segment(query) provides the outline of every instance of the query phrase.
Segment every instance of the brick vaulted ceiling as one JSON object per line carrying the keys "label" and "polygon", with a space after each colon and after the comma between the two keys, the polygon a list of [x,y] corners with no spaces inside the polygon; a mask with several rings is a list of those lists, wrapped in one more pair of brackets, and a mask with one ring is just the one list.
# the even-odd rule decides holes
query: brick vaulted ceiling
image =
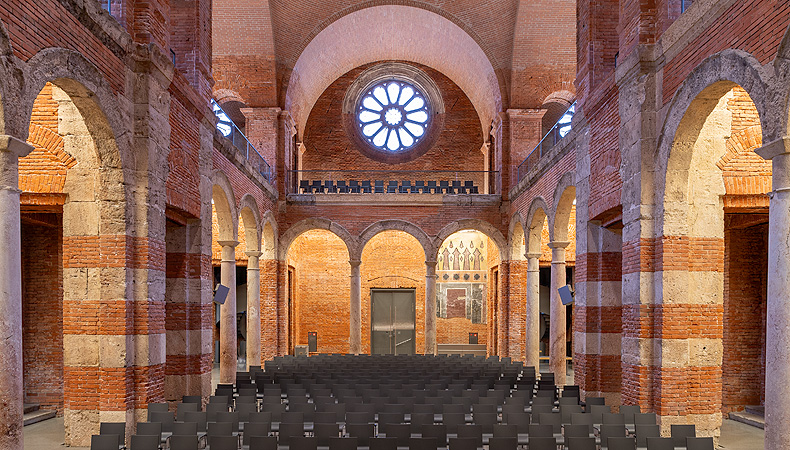
{"label": "brick vaulted ceiling", "polygon": [[[575,0],[569,0],[340,0],[214,0],[214,44],[215,92],[224,89],[238,93],[252,106],[284,106],[294,67],[308,45],[324,30],[338,20],[365,9],[385,5],[409,6],[431,12],[451,22],[466,33],[479,47],[495,73],[501,97],[501,108],[538,108],[547,94],[560,89],[572,91],[575,72]],[[364,36],[349,36],[349,39],[364,39]],[[246,86],[249,93],[242,92]]]}

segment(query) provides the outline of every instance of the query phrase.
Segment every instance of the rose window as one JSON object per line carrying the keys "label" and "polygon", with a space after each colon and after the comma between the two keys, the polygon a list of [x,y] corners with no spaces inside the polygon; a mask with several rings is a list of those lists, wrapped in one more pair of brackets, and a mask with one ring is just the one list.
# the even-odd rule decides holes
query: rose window
{"label": "rose window", "polygon": [[358,106],[357,117],[357,122],[363,138],[371,145],[376,148],[391,152],[398,152],[410,149],[417,144],[425,134],[429,123],[429,105],[423,93],[411,84],[397,80],[387,80],[374,85],[362,96]]}

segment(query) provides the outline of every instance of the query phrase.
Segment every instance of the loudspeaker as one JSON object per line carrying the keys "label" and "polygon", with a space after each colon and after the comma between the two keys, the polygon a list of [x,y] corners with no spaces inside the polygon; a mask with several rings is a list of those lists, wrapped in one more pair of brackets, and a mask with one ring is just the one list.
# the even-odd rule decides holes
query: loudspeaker
{"label": "loudspeaker", "polygon": [[308,332],[308,351],[311,352],[317,352],[317,332],[311,331],[313,332]]}
{"label": "loudspeaker", "polygon": [[221,305],[224,304],[225,301],[229,292],[229,288],[221,284],[218,284],[215,289],[214,302]]}
{"label": "loudspeaker", "polygon": [[478,344],[478,333],[474,333],[470,332],[469,335],[469,344]]}
{"label": "loudspeaker", "polygon": [[563,305],[568,305],[574,302],[574,294],[572,290],[570,285],[565,285],[567,286],[560,287],[558,290]]}

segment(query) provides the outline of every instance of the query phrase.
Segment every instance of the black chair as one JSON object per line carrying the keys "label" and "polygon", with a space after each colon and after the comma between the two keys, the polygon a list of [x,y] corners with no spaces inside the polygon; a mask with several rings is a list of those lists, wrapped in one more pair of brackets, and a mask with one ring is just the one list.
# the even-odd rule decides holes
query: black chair
{"label": "black chair", "polygon": [[398,183],[397,181],[389,181],[388,184],[387,189],[387,193],[397,193],[399,192],[399,188]]}
{"label": "black chair", "polygon": [[609,450],[636,450],[636,440],[632,437],[609,437],[607,442]]}
{"label": "black chair", "polygon": [[194,435],[197,436],[197,423],[193,422],[174,422],[172,432],[174,436]]}
{"label": "black chair", "polygon": [[[328,442],[328,446],[329,450],[357,450],[358,444],[358,439],[353,437],[331,437]],[[319,445],[321,445],[320,442],[319,440]]]}
{"label": "black chair", "polygon": [[442,423],[446,426],[448,434],[453,434],[457,433],[457,429],[462,426],[465,426],[465,414],[461,413],[449,413],[442,415]]}
{"label": "black chair", "polygon": [[279,430],[279,445],[289,445],[293,437],[300,437],[304,436],[304,423],[280,423]]}
{"label": "black chair", "polygon": [[647,437],[647,450],[674,450],[675,448],[672,437]]}
{"label": "black chair", "polygon": [[100,425],[100,435],[117,435],[119,438],[121,447],[125,442],[125,432],[126,424],[123,422],[101,422]]}
{"label": "black chair", "polygon": [[130,450],[159,450],[160,442],[160,437],[153,435],[132,435],[130,442]]}
{"label": "black chair", "polygon": [[640,424],[635,426],[635,432],[637,447],[647,447],[647,439],[651,437],[660,437],[660,429],[659,425],[650,425]]}
{"label": "black chair", "polygon": [[534,424],[530,424],[528,433],[530,438],[530,443],[533,437],[554,437],[553,427],[550,425]]}
{"label": "black chair", "polygon": [[372,193],[372,189],[370,180],[365,180],[361,182],[361,192],[364,193]]}
{"label": "black chair", "polygon": [[436,181],[427,181],[427,184],[425,188],[425,193],[437,193],[437,185]]}
{"label": "black chair", "polygon": [[369,440],[369,450],[397,450],[397,439],[393,438],[373,438]]}
{"label": "black chair", "polygon": [[309,181],[307,180],[300,180],[300,189],[301,193],[310,193],[311,189],[310,188]]}
{"label": "black chair", "polygon": [[489,439],[489,445],[488,450],[516,450],[518,446],[518,439],[511,437],[493,437]]}
{"label": "black chair", "polygon": [[162,438],[162,424],[158,422],[137,422],[137,430],[136,434],[139,435],[152,436],[156,436],[157,440],[161,442]]}
{"label": "black chair", "polygon": [[310,186],[310,193],[323,193],[323,188],[322,184],[320,180],[313,180]]}
{"label": "black chair", "polygon": [[412,189],[418,193],[427,193],[426,189],[425,182],[421,180],[417,180],[416,182],[415,180],[415,185]]}
{"label": "black chair", "polygon": [[637,425],[641,424],[646,425],[653,425],[657,424],[656,419],[656,413],[634,413],[634,424]]}
{"label": "black chair", "polygon": [[566,445],[568,450],[596,450],[597,448],[596,441],[594,437],[566,437]]}
{"label": "black chair", "polygon": [[250,438],[248,450],[277,450],[277,438],[272,436],[254,436]]}
{"label": "black chair", "polygon": [[411,184],[411,180],[403,180],[399,189],[399,193],[412,193],[414,192],[414,188]]}
{"label": "black chair", "polygon": [[330,443],[330,438],[338,438],[340,435],[340,424],[336,423],[315,423],[313,431],[314,436],[318,439],[318,446],[328,446]]}
{"label": "black chair", "polygon": [[345,429],[346,427],[346,433],[351,437],[357,437],[359,446],[368,446],[371,439],[375,434],[374,424],[370,423],[347,423]]}
{"label": "black chair", "polygon": [[379,425],[379,434],[383,433],[387,438],[394,438],[397,440],[398,446],[408,446],[411,435],[410,425],[397,423],[385,423]]}
{"label": "black chair", "polygon": [[230,422],[208,422],[207,427],[207,433],[208,437],[217,436],[233,436],[233,424]]}
{"label": "black chair", "polygon": [[474,438],[467,438],[458,437],[454,438],[449,438],[449,450],[474,450],[478,449],[478,440]]}
{"label": "black chair", "polygon": [[380,412],[378,415],[378,425],[387,424],[400,424],[405,422],[403,413],[391,412]]}
{"label": "black chair", "polygon": [[464,182],[464,189],[470,194],[478,194],[478,187],[474,185],[474,181],[468,181],[468,180]]}
{"label": "black chair", "polygon": [[317,439],[313,437],[298,436],[290,438],[290,443],[288,444],[289,450],[317,450],[318,444]]}
{"label": "black chair", "polygon": [[410,419],[411,419],[410,423],[412,427],[412,431],[416,433],[421,431],[424,425],[430,425],[434,424],[434,413],[418,413],[412,412]]}
{"label": "black chair", "polygon": [[157,422],[161,424],[161,429],[162,433],[167,433],[171,432],[174,422],[174,418],[173,413],[168,411],[169,412],[149,412],[149,421],[153,422]]}
{"label": "black chair", "polygon": [[336,193],[337,191],[333,181],[331,180],[325,180],[324,183],[324,192],[327,193]]}
{"label": "black chair", "polygon": [[[358,180],[349,180],[349,183],[348,192],[353,193],[359,193],[361,192],[361,188]],[[368,184],[369,186],[369,181]]]}
{"label": "black chair", "polygon": [[475,438],[477,447],[482,447],[483,443],[483,429],[481,425],[466,425],[462,426],[459,426],[457,430],[457,437],[462,438]]}
{"label": "black chair", "polygon": [[452,189],[453,189],[455,193],[461,194],[465,194],[466,193],[466,189],[464,188],[459,180],[455,180],[453,181],[452,182]]}
{"label": "black chair", "polygon": [[115,434],[106,434],[102,435],[94,435],[91,437],[91,441],[90,450],[118,450],[120,445],[120,436]]}
{"label": "black chair", "polygon": [[442,424],[430,424],[428,425],[424,425],[421,430],[421,436],[424,437],[435,438],[440,447],[444,447],[447,443],[447,427]]}
{"label": "black chair", "polygon": [[671,435],[673,443],[676,447],[682,447],[686,445],[686,437],[696,437],[695,425],[691,424],[671,424]]}
{"label": "black chair", "polygon": [[553,433],[557,434],[561,433],[562,425],[562,419],[560,413],[541,413],[539,416],[539,423],[542,425],[550,425],[553,429]]}
{"label": "black chair", "polygon": [[173,435],[169,440],[169,446],[170,450],[198,450],[198,437],[195,435],[190,436],[188,435]]}
{"label": "black chair", "polygon": [[349,190],[349,186],[346,185],[346,181],[342,180],[338,180],[337,183],[337,192],[340,193],[349,193],[350,189]]}
{"label": "black chair", "polygon": [[453,194],[454,190],[449,186],[449,181],[441,181],[440,179],[438,189],[439,193],[444,193]]}
{"label": "black chair", "polygon": [[[250,445],[250,438],[258,436],[268,436],[271,429],[271,424],[267,422],[249,422],[245,424],[244,429],[243,435],[242,444],[246,445]],[[232,434],[232,429],[228,427],[228,434]]]}
{"label": "black chair", "polygon": [[209,448],[212,450],[238,450],[238,438],[234,436],[211,436],[208,438]]}
{"label": "black chair", "polygon": [[614,437],[626,437],[627,433],[626,429],[624,425],[607,424],[605,425],[601,425],[600,430],[600,441],[602,448],[606,448],[608,444],[609,438]]}
{"label": "black chair", "polygon": [[409,439],[409,442],[408,446],[409,450],[438,450],[438,441],[434,438],[416,438],[414,437]]}
{"label": "black chair", "polygon": [[557,442],[555,437],[534,437],[530,436],[529,445],[529,450],[557,450]]}
{"label": "black chair", "polygon": [[686,437],[686,450],[713,450],[714,446],[713,437]]}
{"label": "black chair", "polygon": [[375,180],[374,183],[374,193],[385,193],[385,189],[384,187],[383,180]]}

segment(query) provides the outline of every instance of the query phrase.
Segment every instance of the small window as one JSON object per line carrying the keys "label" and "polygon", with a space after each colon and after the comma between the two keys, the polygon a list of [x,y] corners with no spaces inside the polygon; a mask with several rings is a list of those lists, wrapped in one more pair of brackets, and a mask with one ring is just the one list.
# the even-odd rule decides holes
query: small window
{"label": "small window", "polygon": [[692,5],[693,1],[694,0],[681,0],[681,12],[684,12]]}

